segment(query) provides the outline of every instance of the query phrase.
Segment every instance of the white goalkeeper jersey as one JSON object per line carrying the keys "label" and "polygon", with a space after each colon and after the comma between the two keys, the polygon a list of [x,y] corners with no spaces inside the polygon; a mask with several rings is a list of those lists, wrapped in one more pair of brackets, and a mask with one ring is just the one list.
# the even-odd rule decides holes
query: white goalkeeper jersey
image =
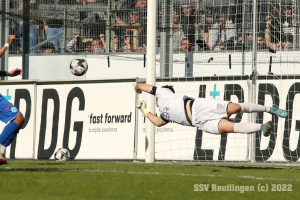
{"label": "white goalkeeper jersey", "polygon": [[185,96],[180,96],[175,94],[169,89],[168,88],[156,87],[155,95],[157,103],[157,105],[159,109],[161,117],[164,121],[169,122],[171,121],[179,124],[189,126],[193,126],[189,123],[187,115],[185,105],[186,107],[186,101],[188,100],[192,100],[192,98]]}

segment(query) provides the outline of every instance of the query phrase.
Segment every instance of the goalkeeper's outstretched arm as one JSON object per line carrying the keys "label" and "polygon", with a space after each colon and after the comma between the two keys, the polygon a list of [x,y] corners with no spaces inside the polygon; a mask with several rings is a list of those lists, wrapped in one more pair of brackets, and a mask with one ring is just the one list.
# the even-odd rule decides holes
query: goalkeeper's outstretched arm
{"label": "goalkeeper's outstretched arm", "polygon": [[149,93],[152,91],[153,86],[151,85],[146,84],[142,83],[135,83],[133,84],[134,86],[135,93],[136,91],[138,94],[142,93],[142,91]]}
{"label": "goalkeeper's outstretched arm", "polygon": [[140,109],[144,116],[148,118],[153,124],[159,127],[163,126],[163,125],[167,124],[167,122],[148,111],[146,107],[146,102],[144,101],[140,101],[139,105],[135,106]]}

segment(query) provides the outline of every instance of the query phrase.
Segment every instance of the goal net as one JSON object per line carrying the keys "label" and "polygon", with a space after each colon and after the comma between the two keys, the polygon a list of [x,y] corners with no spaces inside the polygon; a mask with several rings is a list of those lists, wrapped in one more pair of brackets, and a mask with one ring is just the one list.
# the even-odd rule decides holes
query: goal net
{"label": "goal net", "polygon": [[[196,98],[209,98],[230,101],[236,103],[250,102],[268,106],[276,106],[288,111],[288,117],[284,119],[265,113],[250,114],[242,113],[230,116],[230,120],[234,122],[241,122],[264,123],[271,120],[274,124],[273,134],[268,137],[264,137],[261,132],[246,135],[237,133],[231,133],[219,135],[210,134],[197,129],[172,123],[156,128],[155,137],[155,160],[179,161],[214,162],[298,162],[300,152],[299,127],[298,119],[300,114],[298,109],[299,93],[298,83],[299,75],[299,28],[297,24],[299,19],[299,1],[282,0],[246,1],[231,0],[195,1],[188,1],[161,1],[158,5],[158,25],[160,53],[157,57],[160,66],[157,79],[157,86],[173,85],[177,95],[185,95]],[[143,152],[139,151],[138,158],[143,156]],[[141,115],[138,121],[144,121]],[[143,133],[142,127],[138,133]],[[139,141],[145,139],[139,136]]]}

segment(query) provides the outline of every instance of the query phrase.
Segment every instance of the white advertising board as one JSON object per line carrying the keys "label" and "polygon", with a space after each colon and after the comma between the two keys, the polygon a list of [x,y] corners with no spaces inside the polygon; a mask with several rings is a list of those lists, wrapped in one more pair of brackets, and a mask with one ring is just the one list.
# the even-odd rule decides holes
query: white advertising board
{"label": "white advertising board", "polygon": [[57,149],[62,147],[70,149],[71,158],[80,159],[133,159],[133,151],[135,118],[134,110],[135,102],[135,95],[132,86],[132,82],[128,83],[84,83],[48,85],[38,85],[37,92],[37,101],[36,140],[35,147],[36,149],[35,158],[40,159],[44,159],[53,158],[53,154]]}
{"label": "white advertising board", "polygon": [[[20,111],[26,119],[22,129],[19,132],[17,136],[10,146],[6,149],[6,157],[8,158],[29,159],[33,159],[34,147],[35,119],[35,104],[36,106],[35,97],[35,87],[33,83],[24,84],[24,82],[20,82],[16,84],[15,83],[11,84],[7,81],[3,81],[0,87],[0,93],[8,100],[17,107],[18,107]],[[1,133],[6,124],[4,123],[0,123],[0,128]]]}

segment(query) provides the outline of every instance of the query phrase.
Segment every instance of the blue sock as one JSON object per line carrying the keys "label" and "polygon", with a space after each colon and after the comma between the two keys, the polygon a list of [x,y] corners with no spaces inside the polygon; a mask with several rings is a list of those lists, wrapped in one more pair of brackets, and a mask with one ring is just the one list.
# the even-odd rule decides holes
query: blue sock
{"label": "blue sock", "polygon": [[11,122],[7,125],[5,127],[2,132],[0,136],[0,144],[1,144],[6,147],[10,145],[11,141],[12,141],[19,131],[20,126],[14,122],[13,121]]}

